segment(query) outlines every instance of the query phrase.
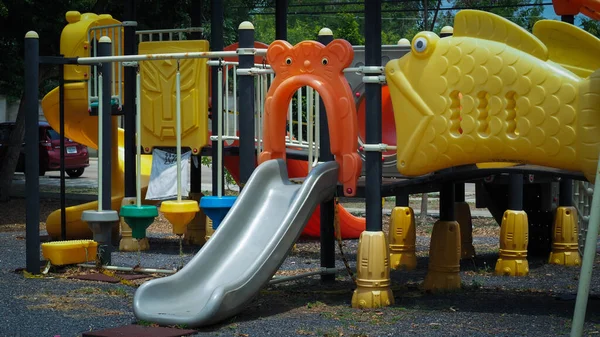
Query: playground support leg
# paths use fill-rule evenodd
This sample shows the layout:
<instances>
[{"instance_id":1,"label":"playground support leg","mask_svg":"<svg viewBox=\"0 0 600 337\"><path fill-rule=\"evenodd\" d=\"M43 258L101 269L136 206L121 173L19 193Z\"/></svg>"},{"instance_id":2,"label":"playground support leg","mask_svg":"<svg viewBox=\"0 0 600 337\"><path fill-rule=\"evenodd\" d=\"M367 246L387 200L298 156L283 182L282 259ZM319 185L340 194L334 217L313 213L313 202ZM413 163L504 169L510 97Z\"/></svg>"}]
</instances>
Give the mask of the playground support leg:
<instances>
[{"instance_id":1,"label":"playground support leg","mask_svg":"<svg viewBox=\"0 0 600 337\"><path fill-rule=\"evenodd\" d=\"M239 105L240 115L239 119L240 159L240 191L248 181L254 170L256 161L255 132L255 114L254 103L255 96L254 79L252 75L239 75ZM254 45L254 27L247 22L243 22L238 29L239 35L239 48L252 48ZM254 55L240 55L239 60L239 67L243 69L248 69L254 66Z\"/></svg>"},{"instance_id":2,"label":"playground support leg","mask_svg":"<svg viewBox=\"0 0 600 337\"><path fill-rule=\"evenodd\" d=\"M287 18L288 4L288 0L278 0L276 2L275 9L276 13L275 18L275 28L276 40L287 40Z\"/></svg>"},{"instance_id":3,"label":"playground support leg","mask_svg":"<svg viewBox=\"0 0 600 337\"><path fill-rule=\"evenodd\" d=\"M211 0L211 36L210 40L211 44L211 50L216 51L224 50L223 34L224 34L223 26L224 22L223 5L223 0ZM217 163L219 162L217 150L218 145L216 141L212 141L212 190L212 196L218 196L218 190L217 181L219 181ZM218 130L218 121L220 117L220 113L216 111L217 101L216 97L213 97L211 113L212 119L212 130ZM212 82L211 84L213 96L214 96L218 93L218 69L215 67L211 67L211 73Z\"/></svg>"},{"instance_id":4,"label":"playground support leg","mask_svg":"<svg viewBox=\"0 0 600 337\"><path fill-rule=\"evenodd\" d=\"M124 67L124 100L123 104L124 116L124 197L134 197L136 194L136 143L135 139L136 127L136 106L136 70L132 67ZM135 30L137 29L132 25L127 25L122 29L124 30L123 37L124 55L133 55L137 54L137 44ZM124 21L136 21L136 0L128 0L125 2L124 15ZM123 219L120 223L124 224Z\"/></svg>"},{"instance_id":5,"label":"playground support leg","mask_svg":"<svg viewBox=\"0 0 600 337\"><path fill-rule=\"evenodd\" d=\"M321 268L335 268L335 240L334 221L335 203L333 199L321 203L320 208L320 222ZM330 143L329 130L326 110L322 100L320 100L319 115L319 127L320 143L319 147L320 151L319 156L323 162L335 160L330 149ZM319 32L318 41L323 44L326 45L333 41L333 35L330 34L330 30L323 29ZM335 279L335 274L321 274L321 282L333 282Z\"/></svg>"},{"instance_id":6,"label":"playground support leg","mask_svg":"<svg viewBox=\"0 0 600 337\"><path fill-rule=\"evenodd\" d=\"M192 220L187 226L187 230L185 236L186 244L197 245L203 245L206 241L206 221L207 217L201 209L200 210ZM198 201L203 197L203 194L200 192L191 191L190 194L190 199Z\"/></svg>"},{"instance_id":7,"label":"playground support leg","mask_svg":"<svg viewBox=\"0 0 600 337\"><path fill-rule=\"evenodd\" d=\"M583 259L580 273L579 282L570 337L577 337L582 336L583 328L585 317L593 266L596 253L598 233L600 224L600 159L599 159L596 173L595 184L590 211L588 230L585 243Z\"/></svg>"},{"instance_id":8,"label":"playground support leg","mask_svg":"<svg viewBox=\"0 0 600 337\"><path fill-rule=\"evenodd\" d=\"M26 156L29 158L39 158L39 137L38 122L39 114L38 104L39 59L39 37L36 32L30 31L25 34L24 48L25 52L24 58L25 62L25 144ZM39 169L37 161L31 160L26 162L26 191L27 195L26 202L26 269L29 273L36 274L40 274L40 249L39 226L40 221L39 210Z\"/></svg>"},{"instance_id":9,"label":"playground support leg","mask_svg":"<svg viewBox=\"0 0 600 337\"><path fill-rule=\"evenodd\" d=\"M66 223L66 200L65 196L66 192L65 179L65 133L64 135L65 123L64 117L65 112L64 77L64 64L59 64L59 123L60 145L61 152L60 155L60 198L61 220L61 240L66 240L67 236Z\"/></svg>"},{"instance_id":10,"label":"playground support leg","mask_svg":"<svg viewBox=\"0 0 600 337\"><path fill-rule=\"evenodd\" d=\"M473 230L471 212L469 204L465 200L465 182L454 183L455 193L455 202L454 206L455 218L459 223L461 236L461 258L473 258L475 255L475 250L473 245L472 228Z\"/></svg>"},{"instance_id":11,"label":"playground support leg","mask_svg":"<svg viewBox=\"0 0 600 337\"><path fill-rule=\"evenodd\" d=\"M119 251L128 252L146 251L149 250L149 242L147 237L137 240L132 238L132 230L130 226L125 222L123 217L120 218L121 238L119 244ZM136 205L136 197L126 197L122 199L121 206L130 205Z\"/></svg>"},{"instance_id":12,"label":"playground support leg","mask_svg":"<svg viewBox=\"0 0 600 337\"><path fill-rule=\"evenodd\" d=\"M579 251L578 233L578 219L577 210L573 205L572 197L573 195L573 179L561 178L560 182L559 197L559 206L556 210L552 230L552 248L549 256L548 263L570 266L578 266L582 263Z\"/></svg>"},{"instance_id":13,"label":"playground support leg","mask_svg":"<svg viewBox=\"0 0 600 337\"><path fill-rule=\"evenodd\" d=\"M395 205L398 206L406 206L406 207L410 206L409 203L409 194L403 192L398 194L395 197Z\"/></svg>"},{"instance_id":14,"label":"playground support leg","mask_svg":"<svg viewBox=\"0 0 600 337\"><path fill-rule=\"evenodd\" d=\"M509 197L508 204L509 209L504 212L501 227L499 257L496 264L495 271L496 275L519 276L524 276L528 275L529 269L527 258L528 234L528 218L526 213L523 209L523 174L511 174L509 182Z\"/></svg>"},{"instance_id":15,"label":"playground support leg","mask_svg":"<svg viewBox=\"0 0 600 337\"><path fill-rule=\"evenodd\" d=\"M423 284L424 289L429 290L446 290L459 289L461 285L460 274L461 241L460 232L460 226L455 219L454 208L454 183L447 183L442 186L440 193L440 218L434 224L431 236L428 272Z\"/></svg>"},{"instance_id":16,"label":"playground support leg","mask_svg":"<svg viewBox=\"0 0 600 337\"><path fill-rule=\"evenodd\" d=\"M366 155L366 184L365 188L366 200L366 230L361 233L358 246L357 261L361 261L357 267L357 288L354 292L352 299L352 308L372 308L393 305L394 299L391 288L389 256L389 249L386 236L382 230L382 199L381 195L382 173L382 157L380 152L368 151ZM377 0L365 1L365 66L381 66L381 1ZM382 125L381 112L381 83L365 83L366 115L366 143L371 144L381 144L381 129Z\"/></svg>"}]
</instances>

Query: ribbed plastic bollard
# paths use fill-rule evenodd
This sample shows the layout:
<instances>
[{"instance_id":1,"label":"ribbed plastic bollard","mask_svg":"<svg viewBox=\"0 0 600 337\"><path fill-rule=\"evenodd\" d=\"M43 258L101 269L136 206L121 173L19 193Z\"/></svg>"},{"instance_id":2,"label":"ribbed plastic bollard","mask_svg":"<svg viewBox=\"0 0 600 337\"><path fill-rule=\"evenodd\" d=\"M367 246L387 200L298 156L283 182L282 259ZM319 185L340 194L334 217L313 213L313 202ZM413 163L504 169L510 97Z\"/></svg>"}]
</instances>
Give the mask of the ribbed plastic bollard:
<instances>
[{"instance_id":1,"label":"ribbed plastic bollard","mask_svg":"<svg viewBox=\"0 0 600 337\"><path fill-rule=\"evenodd\" d=\"M417 261L415 253L416 235L416 229L413 209L410 207L402 206L400 207L395 207L392 212L390 221L389 238L390 260L391 268L397 270L411 270L415 269L417 265Z\"/></svg>"},{"instance_id":2,"label":"ribbed plastic bollard","mask_svg":"<svg viewBox=\"0 0 600 337\"><path fill-rule=\"evenodd\" d=\"M572 206L568 207L563 206L556 208L556 214L553 229L553 235L552 250L550 254L548 263L569 266L579 266L581 263L581 259L578 248L578 220L576 208Z\"/></svg>"},{"instance_id":3,"label":"ribbed plastic bollard","mask_svg":"<svg viewBox=\"0 0 600 337\"><path fill-rule=\"evenodd\" d=\"M425 278L423 286L424 290L447 290L458 289L461 287L460 270L461 244L460 237L460 227L457 221L442 221L438 220L434 225L431 237L428 272Z\"/></svg>"},{"instance_id":4,"label":"ribbed plastic bollard","mask_svg":"<svg viewBox=\"0 0 600 337\"><path fill-rule=\"evenodd\" d=\"M525 211L506 210L504 214L501 226L499 257L496 264L495 271L496 275L517 276L526 276L529 272L529 267L527 259L528 233L528 218Z\"/></svg>"}]
</instances>

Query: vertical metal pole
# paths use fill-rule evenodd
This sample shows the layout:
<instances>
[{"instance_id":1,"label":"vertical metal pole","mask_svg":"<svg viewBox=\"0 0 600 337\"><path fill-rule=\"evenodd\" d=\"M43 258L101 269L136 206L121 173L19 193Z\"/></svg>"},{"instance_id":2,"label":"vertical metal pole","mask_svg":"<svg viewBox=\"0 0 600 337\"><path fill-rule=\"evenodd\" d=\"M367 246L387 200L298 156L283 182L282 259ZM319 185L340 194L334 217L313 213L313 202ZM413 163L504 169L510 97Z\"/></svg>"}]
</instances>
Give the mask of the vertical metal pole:
<instances>
[{"instance_id":1,"label":"vertical metal pole","mask_svg":"<svg viewBox=\"0 0 600 337\"><path fill-rule=\"evenodd\" d=\"M112 67L112 62L104 62L101 67L102 75L102 84L104 94L102 98L102 118L97 122L102 123L102 144L98 145L103 147L102 170L101 182L103 191L102 198L102 210L112 210L111 201L111 145L112 128L111 97ZM98 56L111 56L112 52L112 43L109 37L103 37L99 40L98 47Z\"/></svg>"},{"instance_id":2,"label":"vertical metal pole","mask_svg":"<svg viewBox=\"0 0 600 337\"><path fill-rule=\"evenodd\" d=\"M288 0L277 0L275 7L275 40L287 40L287 18L288 4Z\"/></svg>"},{"instance_id":3,"label":"vertical metal pole","mask_svg":"<svg viewBox=\"0 0 600 337\"><path fill-rule=\"evenodd\" d=\"M508 190L509 192L508 209L510 210L519 211L523 210L523 174L511 174L509 180L509 186Z\"/></svg>"},{"instance_id":4,"label":"vertical metal pole","mask_svg":"<svg viewBox=\"0 0 600 337\"><path fill-rule=\"evenodd\" d=\"M224 5L222 0L211 0L211 39L210 37L211 50L216 51L220 51L224 49L223 37L224 33L223 26L224 22L223 13L223 7ZM211 99L212 131L216 136L216 131L218 128L218 121L220 117L220 112L217 111L218 78L218 69L215 67L211 67L211 92L212 90ZM212 141L212 195L215 196L218 194L217 180L218 182L218 172L217 163L219 162L217 150L218 145L217 141Z\"/></svg>"},{"instance_id":5,"label":"vertical metal pole","mask_svg":"<svg viewBox=\"0 0 600 337\"><path fill-rule=\"evenodd\" d=\"M561 17L561 21L572 24L574 24L574 15L562 15Z\"/></svg>"},{"instance_id":6,"label":"vertical metal pole","mask_svg":"<svg viewBox=\"0 0 600 337\"><path fill-rule=\"evenodd\" d=\"M239 76L239 99L240 121L239 125L240 149L240 189L242 189L249 179L254 169L256 160L255 147L255 115L254 106L255 100L254 85L255 83L252 75ZM245 21L240 24L238 29L239 35L239 48L252 48L254 45L254 26L249 22ZM254 63L254 55L239 55L239 67L243 69L247 69L252 67Z\"/></svg>"},{"instance_id":7,"label":"vertical metal pole","mask_svg":"<svg viewBox=\"0 0 600 337\"><path fill-rule=\"evenodd\" d=\"M366 154L366 184L365 189L366 199L366 231L382 231L382 208L381 199L382 167L381 152L368 151ZM372 1L365 1L365 62L366 66L381 66L381 0L376 0ZM381 88L381 84L377 83L365 83L365 89L366 111L366 142L369 144L377 144L381 143L382 139L381 129L382 125L381 113L382 109L381 98L382 100Z\"/></svg>"},{"instance_id":8,"label":"vertical metal pole","mask_svg":"<svg viewBox=\"0 0 600 337\"><path fill-rule=\"evenodd\" d=\"M202 166L200 162L201 156L200 154L192 158L192 163L190 166L190 191L191 195L198 196L201 192L201 174ZM203 0L193 0L191 7L191 18L193 27L198 27L202 26L202 16ZM202 32L193 32L191 35L191 39L196 40L202 39ZM196 159L197 161L193 160Z\"/></svg>"},{"instance_id":9,"label":"vertical metal pole","mask_svg":"<svg viewBox=\"0 0 600 337\"><path fill-rule=\"evenodd\" d=\"M573 206L573 200L572 202L573 192L573 180L568 178L561 178L559 185L559 206L564 206L566 207Z\"/></svg>"},{"instance_id":10,"label":"vertical metal pole","mask_svg":"<svg viewBox=\"0 0 600 337\"><path fill-rule=\"evenodd\" d=\"M559 206L572 206L573 186L573 180L568 178L561 178L559 186ZM574 24L574 15L561 15L561 21L572 24Z\"/></svg>"},{"instance_id":11,"label":"vertical metal pole","mask_svg":"<svg viewBox=\"0 0 600 337\"><path fill-rule=\"evenodd\" d=\"M61 240L66 240L67 235L66 228L66 220L65 179L65 138L64 134L65 124L65 119L64 112L65 114L64 79L64 64L59 64L59 123L60 145L60 197L61 219Z\"/></svg>"},{"instance_id":12,"label":"vertical metal pole","mask_svg":"<svg viewBox=\"0 0 600 337\"><path fill-rule=\"evenodd\" d=\"M24 49L25 53L24 57L25 79L25 100L24 104L25 112L25 144L26 158L39 158L39 129L38 122L39 118L38 97L39 65L39 36L35 31L30 31L25 34ZM39 165L37 160L29 160L25 162L26 190L26 265L26 269L29 273L36 274L40 274L40 248L39 227L40 223L39 198Z\"/></svg>"},{"instance_id":13,"label":"vertical metal pole","mask_svg":"<svg viewBox=\"0 0 600 337\"><path fill-rule=\"evenodd\" d=\"M330 268L335 268L335 229L334 231L335 200L331 199L320 204L320 231L321 257L321 267ZM333 161L334 157L330 149L330 140L328 122L325 105L321 99L319 102L319 123L320 149L319 154L320 160L324 162L329 161ZM333 34L330 29L324 28L319 31L318 42L326 45L333 41ZM327 275L321 275L321 282L331 282L335 281L335 274L329 274ZM309 161L308 165L313 165Z\"/></svg>"},{"instance_id":14,"label":"vertical metal pole","mask_svg":"<svg viewBox=\"0 0 600 337\"><path fill-rule=\"evenodd\" d=\"M455 221L454 206L455 187L454 183L444 183L440 191L440 221Z\"/></svg>"},{"instance_id":15,"label":"vertical metal pole","mask_svg":"<svg viewBox=\"0 0 600 337\"><path fill-rule=\"evenodd\" d=\"M136 196L136 155L137 151L135 138L136 128L136 72L134 67L125 67L124 72L124 100L123 104L124 118L124 185L124 189L125 197L131 197ZM123 42L125 55L132 55L137 54L136 28L134 24L136 17L136 0L129 0L125 3L124 16L124 21L129 23L124 27ZM120 41L115 42L120 44Z\"/></svg>"},{"instance_id":16,"label":"vertical metal pole","mask_svg":"<svg viewBox=\"0 0 600 337\"><path fill-rule=\"evenodd\" d=\"M409 194L405 192L401 192L395 196L395 205L398 206L409 206Z\"/></svg>"},{"instance_id":17,"label":"vertical metal pole","mask_svg":"<svg viewBox=\"0 0 600 337\"><path fill-rule=\"evenodd\" d=\"M454 201L457 202L464 202L465 200L465 184L464 182L454 183L455 194L454 192Z\"/></svg>"}]
</instances>

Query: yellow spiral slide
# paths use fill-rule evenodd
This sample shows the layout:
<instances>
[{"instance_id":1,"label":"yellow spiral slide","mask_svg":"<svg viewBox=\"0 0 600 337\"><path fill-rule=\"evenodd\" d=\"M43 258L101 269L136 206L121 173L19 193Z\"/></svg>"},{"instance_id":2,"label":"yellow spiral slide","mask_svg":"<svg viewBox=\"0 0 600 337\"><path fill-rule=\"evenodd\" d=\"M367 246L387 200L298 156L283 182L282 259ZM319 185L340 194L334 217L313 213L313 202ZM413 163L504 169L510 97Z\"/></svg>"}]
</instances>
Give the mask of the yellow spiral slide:
<instances>
[{"instance_id":1,"label":"yellow spiral slide","mask_svg":"<svg viewBox=\"0 0 600 337\"><path fill-rule=\"evenodd\" d=\"M87 87L86 81L78 83L70 83L65 85L65 136L91 148L98 149L97 141L98 131L98 117L88 114ZM117 115L112 119L112 145L111 151L112 167L111 191L112 197L112 209L119 211L124 193L124 130L117 127ZM81 221L81 213L85 210L97 209L97 202L90 202L66 208L66 217L67 239L84 238L90 238L93 234L85 222ZM42 107L45 117L55 130L59 130L59 88L55 88L42 99ZM45 222L48 234L54 239L61 238L61 210L59 209L50 214ZM145 195L150 175L152 159L151 155L144 155L142 159L141 171L142 197Z\"/></svg>"}]
</instances>

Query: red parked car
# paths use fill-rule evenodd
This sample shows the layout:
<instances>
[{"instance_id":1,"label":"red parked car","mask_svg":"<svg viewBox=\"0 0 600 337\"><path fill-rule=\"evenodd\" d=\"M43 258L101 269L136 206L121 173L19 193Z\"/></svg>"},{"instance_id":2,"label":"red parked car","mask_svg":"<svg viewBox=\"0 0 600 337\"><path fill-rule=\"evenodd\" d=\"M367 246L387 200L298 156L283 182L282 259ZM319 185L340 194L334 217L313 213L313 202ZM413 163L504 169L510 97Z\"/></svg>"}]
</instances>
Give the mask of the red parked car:
<instances>
[{"instance_id":1,"label":"red parked car","mask_svg":"<svg viewBox=\"0 0 600 337\"><path fill-rule=\"evenodd\" d=\"M41 177L48 171L60 171L60 136L47 122L39 122L40 139L39 152L39 173ZM65 137L65 171L69 176L74 178L79 177L84 173L85 168L89 166L89 155L87 147ZM0 156L9 144L10 134L15 126L15 122L5 122L0 124ZM16 172L24 172L25 149L23 145L21 151L16 169Z\"/></svg>"}]
</instances>

